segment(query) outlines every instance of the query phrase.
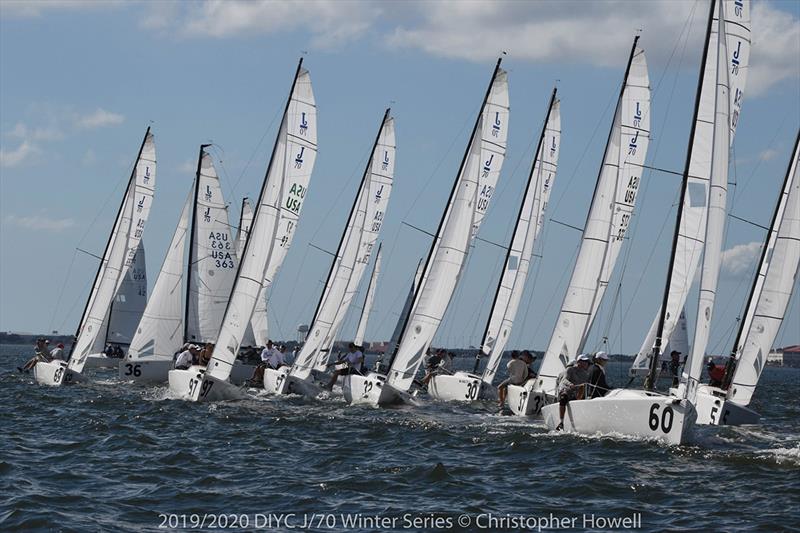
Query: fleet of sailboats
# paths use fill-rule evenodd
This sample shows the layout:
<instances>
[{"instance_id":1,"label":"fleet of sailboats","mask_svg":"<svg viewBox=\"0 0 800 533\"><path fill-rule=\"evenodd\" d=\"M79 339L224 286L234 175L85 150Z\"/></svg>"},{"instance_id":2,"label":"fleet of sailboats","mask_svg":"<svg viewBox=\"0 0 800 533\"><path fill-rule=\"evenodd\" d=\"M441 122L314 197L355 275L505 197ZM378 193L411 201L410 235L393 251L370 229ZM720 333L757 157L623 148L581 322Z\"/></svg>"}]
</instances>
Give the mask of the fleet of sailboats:
<instances>
[{"instance_id":1,"label":"fleet of sailboats","mask_svg":"<svg viewBox=\"0 0 800 533\"><path fill-rule=\"evenodd\" d=\"M592 399L581 394L560 406L560 379L587 345L634 216L650 140L651 95L647 61L637 35L631 48L571 276L538 375L524 383L507 385L508 408L517 416L541 415L548 429L585 434L624 435L678 444L691 440L695 425L757 424L760 416L748 407L792 297L800 264L800 130L796 139L721 383L703 383L725 238L729 156L742 108L750 54L750 0L710 0L700 71L666 279L660 308L629 371L633 379L644 378L643 388L618 388ZM156 160L153 132L146 130L91 288L67 361L41 361L33 367L37 383L55 386L85 380L82 370L112 364L102 349L108 344L127 347L127 355L117 363L120 380L141 383L167 383L174 397L195 402L246 398L253 368L238 359L242 347L264 347L268 341L268 293L288 253L301 216L317 155L317 110L309 72L299 60L259 194L254 204L244 197L237 226L233 226L208 144L200 145L194 182L184 204L149 298L142 237L155 194ZM553 88L516 215L473 371L436 370L421 385L416 378L462 278L498 182L506 154L510 110L508 76L498 58L427 255L420 260L389 345L373 370L354 368L344 377L341 390L347 403L379 406L410 401L424 391L432 399L467 402L489 399L515 323L555 180L561 143L561 102ZM292 393L318 398L334 347L361 287L364 295L353 343L363 349L382 265L382 249L378 242L393 186L396 157L395 119L385 110L305 338L291 365L264 369L263 391L277 395ZM207 345L208 360L174 369L175 354L188 345ZM682 374L661 373L671 349L687 356ZM691 329L684 309L695 309L689 294L696 277L700 285ZM655 390L659 374L675 379L666 393ZM371 261L373 270L362 284Z\"/></svg>"}]
</instances>

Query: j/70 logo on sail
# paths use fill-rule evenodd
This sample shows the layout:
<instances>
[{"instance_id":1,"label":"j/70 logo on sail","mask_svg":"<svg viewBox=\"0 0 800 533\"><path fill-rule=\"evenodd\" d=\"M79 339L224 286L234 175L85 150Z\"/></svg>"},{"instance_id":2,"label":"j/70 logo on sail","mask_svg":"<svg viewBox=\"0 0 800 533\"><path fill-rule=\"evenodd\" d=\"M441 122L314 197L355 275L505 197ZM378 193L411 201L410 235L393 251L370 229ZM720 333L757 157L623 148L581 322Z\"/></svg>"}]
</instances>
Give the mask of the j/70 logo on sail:
<instances>
[{"instance_id":1,"label":"j/70 logo on sail","mask_svg":"<svg viewBox=\"0 0 800 533\"><path fill-rule=\"evenodd\" d=\"M306 114L305 112L301 112L301 118L299 126L299 131L300 135L306 135L308 128L308 123L306 119Z\"/></svg>"},{"instance_id":2,"label":"j/70 logo on sail","mask_svg":"<svg viewBox=\"0 0 800 533\"><path fill-rule=\"evenodd\" d=\"M636 102L636 108L635 113L633 119L633 126L638 128L641 125L642 113L640 106L640 102Z\"/></svg>"},{"instance_id":3,"label":"j/70 logo on sail","mask_svg":"<svg viewBox=\"0 0 800 533\"><path fill-rule=\"evenodd\" d=\"M482 177L484 178L488 177L489 172L491 171L491 167L493 160L494 154L491 154L489 159L484 162L483 172Z\"/></svg>"},{"instance_id":4,"label":"j/70 logo on sail","mask_svg":"<svg viewBox=\"0 0 800 533\"><path fill-rule=\"evenodd\" d=\"M148 184L151 176L149 166L146 166L145 172L143 178L143 180L144 184Z\"/></svg>"},{"instance_id":5,"label":"j/70 logo on sail","mask_svg":"<svg viewBox=\"0 0 800 533\"><path fill-rule=\"evenodd\" d=\"M631 155L635 155L637 150L638 137L639 133L637 130L634 137L631 140L629 144L628 154Z\"/></svg>"},{"instance_id":6,"label":"j/70 logo on sail","mask_svg":"<svg viewBox=\"0 0 800 533\"><path fill-rule=\"evenodd\" d=\"M295 168L299 169L302 167L303 161L304 151L305 147L301 147L301 148L300 152L296 155L294 163L295 163Z\"/></svg>"},{"instance_id":7,"label":"j/70 logo on sail","mask_svg":"<svg viewBox=\"0 0 800 533\"><path fill-rule=\"evenodd\" d=\"M381 167L382 170L388 170L389 161L388 151L384 150L384 156Z\"/></svg>"},{"instance_id":8,"label":"j/70 logo on sail","mask_svg":"<svg viewBox=\"0 0 800 533\"><path fill-rule=\"evenodd\" d=\"M739 59L741 50L741 41L738 41L736 50L733 52L731 61L732 67L731 74L738 76L740 63Z\"/></svg>"},{"instance_id":9,"label":"j/70 logo on sail","mask_svg":"<svg viewBox=\"0 0 800 533\"><path fill-rule=\"evenodd\" d=\"M499 136L499 134L501 127L501 122L499 116L499 112L495 112L495 118L494 123L492 126L492 133L491 131L492 136L497 137Z\"/></svg>"}]
</instances>

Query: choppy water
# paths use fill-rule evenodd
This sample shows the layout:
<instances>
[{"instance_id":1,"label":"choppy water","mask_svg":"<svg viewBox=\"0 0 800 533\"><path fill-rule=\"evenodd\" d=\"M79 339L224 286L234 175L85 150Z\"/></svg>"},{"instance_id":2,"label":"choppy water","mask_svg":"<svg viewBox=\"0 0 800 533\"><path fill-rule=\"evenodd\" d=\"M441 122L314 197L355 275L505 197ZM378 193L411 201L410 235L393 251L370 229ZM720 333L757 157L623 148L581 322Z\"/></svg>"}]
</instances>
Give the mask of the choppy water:
<instances>
[{"instance_id":1,"label":"choppy water","mask_svg":"<svg viewBox=\"0 0 800 533\"><path fill-rule=\"evenodd\" d=\"M669 447L643 441L582 437L550 433L540 422L498 415L494 403L466 406L424 401L418 408L377 409L347 406L339 395L325 401L290 398L256 397L247 401L197 405L171 399L165 387L132 387L117 381L113 373L100 375L95 383L55 389L33 385L33 378L13 371L30 347L0 346L0 530L129 531L156 530L171 523L158 513L173 514L172 526L196 526L203 514L247 515L248 529L271 524L275 530L338 529L429 529L437 523L459 531L459 515L467 514L471 531L554 524L551 517L565 520L576 530L606 525L598 519L641 515L641 530L798 530L800 502L800 370L767 368L752 405L763 417L761 426L744 428L700 428L695 445ZM363 522L344 524L357 513L391 520L382 524ZM524 515L527 522L490 523L488 513L495 518ZM227 526L244 525L244 518L226 518ZM206 517L205 527L222 524L223 519ZM611 372L621 376L626 368L616 363Z\"/></svg>"}]
</instances>

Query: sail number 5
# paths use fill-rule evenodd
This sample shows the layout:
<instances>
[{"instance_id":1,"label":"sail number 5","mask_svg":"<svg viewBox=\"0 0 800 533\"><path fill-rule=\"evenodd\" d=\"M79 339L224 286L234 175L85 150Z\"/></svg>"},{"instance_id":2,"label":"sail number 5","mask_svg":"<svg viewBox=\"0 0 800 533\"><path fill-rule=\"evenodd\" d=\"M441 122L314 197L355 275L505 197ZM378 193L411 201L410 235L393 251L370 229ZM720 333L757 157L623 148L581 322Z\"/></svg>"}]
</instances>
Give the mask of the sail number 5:
<instances>
[{"instance_id":1,"label":"sail number 5","mask_svg":"<svg viewBox=\"0 0 800 533\"><path fill-rule=\"evenodd\" d=\"M653 403L649 412L649 426L652 431L656 431L660 428L664 433L668 433L672 428L674 416L674 412L671 406L666 406L659 416L658 412L661 406L659 403Z\"/></svg>"}]
</instances>

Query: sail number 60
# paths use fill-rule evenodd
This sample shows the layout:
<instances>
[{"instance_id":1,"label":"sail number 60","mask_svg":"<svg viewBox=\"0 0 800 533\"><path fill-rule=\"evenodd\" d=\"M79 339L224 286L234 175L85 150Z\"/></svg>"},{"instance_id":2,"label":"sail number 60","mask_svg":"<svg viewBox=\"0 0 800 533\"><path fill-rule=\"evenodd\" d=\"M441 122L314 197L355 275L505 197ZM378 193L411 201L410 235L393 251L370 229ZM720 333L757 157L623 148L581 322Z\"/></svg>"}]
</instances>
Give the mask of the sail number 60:
<instances>
[{"instance_id":1,"label":"sail number 60","mask_svg":"<svg viewBox=\"0 0 800 533\"><path fill-rule=\"evenodd\" d=\"M657 431L659 426L664 433L669 433L673 424L674 412L671 406L666 406L659 416L658 412L661 406L659 403L653 403L649 412L649 426L652 431Z\"/></svg>"}]
</instances>

